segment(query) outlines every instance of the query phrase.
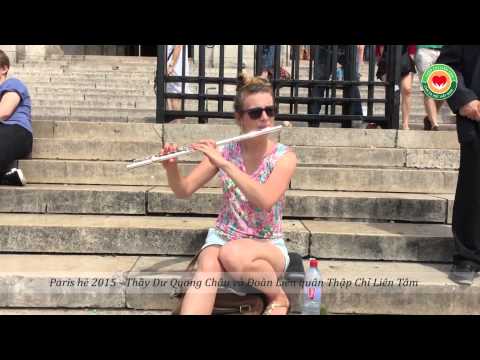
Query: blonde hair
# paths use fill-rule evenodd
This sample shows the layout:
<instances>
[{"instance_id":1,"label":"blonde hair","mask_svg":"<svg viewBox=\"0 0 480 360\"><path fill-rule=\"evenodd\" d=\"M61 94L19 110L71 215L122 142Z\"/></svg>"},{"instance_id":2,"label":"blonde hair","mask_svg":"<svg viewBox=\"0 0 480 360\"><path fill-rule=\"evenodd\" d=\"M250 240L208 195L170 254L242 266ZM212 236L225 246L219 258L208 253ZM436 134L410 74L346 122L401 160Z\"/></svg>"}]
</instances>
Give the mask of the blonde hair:
<instances>
[{"instance_id":1,"label":"blonde hair","mask_svg":"<svg viewBox=\"0 0 480 360\"><path fill-rule=\"evenodd\" d=\"M273 87L269 81L261 77L252 77L242 72L238 77L237 93L234 102L234 110L236 113L240 113L243 111L244 99L249 95L259 93L267 93L271 94L272 98L274 97L273 92Z\"/></svg>"}]
</instances>

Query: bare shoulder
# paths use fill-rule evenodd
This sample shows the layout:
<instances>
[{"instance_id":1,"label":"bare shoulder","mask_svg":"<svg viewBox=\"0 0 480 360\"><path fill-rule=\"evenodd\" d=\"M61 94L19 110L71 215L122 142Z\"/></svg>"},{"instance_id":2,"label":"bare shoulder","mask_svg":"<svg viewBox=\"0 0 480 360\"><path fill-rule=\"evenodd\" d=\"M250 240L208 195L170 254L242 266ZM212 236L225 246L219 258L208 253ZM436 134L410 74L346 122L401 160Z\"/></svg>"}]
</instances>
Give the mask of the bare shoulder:
<instances>
[{"instance_id":1,"label":"bare shoulder","mask_svg":"<svg viewBox=\"0 0 480 360\"><path fill-rule=\"evenodd\" d=\"M292 149L289 149L286 153L279 158L276 164L276 168L277 167L285 169L295 169L295 168L297 164L297 157L295 153Z\"/></svg>"}]
</instances>

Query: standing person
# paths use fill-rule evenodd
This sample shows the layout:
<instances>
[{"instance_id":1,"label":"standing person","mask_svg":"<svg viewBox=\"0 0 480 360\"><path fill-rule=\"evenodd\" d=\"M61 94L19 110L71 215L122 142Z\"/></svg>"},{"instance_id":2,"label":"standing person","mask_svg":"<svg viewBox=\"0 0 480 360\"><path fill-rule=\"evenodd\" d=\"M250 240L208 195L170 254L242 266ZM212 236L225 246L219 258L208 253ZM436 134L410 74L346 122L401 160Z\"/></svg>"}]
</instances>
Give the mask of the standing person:
<instances>
[{"instance_id":1,"label":"standing person","mask_svg":"<svg viewBox=\"0 0 480 360\"><path fill-rule=\"evenodd\" d=\"M312 60L313 58L313 80L328 80L332 78L334 69L332 62L344 68L348 65L345 55L345 46L339 46L337 50L337 58L333 59L332 45L310 45ZM330 88L326 85L312 85L311 96L323 98L327 89ZM321 110L322 104L319 100L310 100L308 104L308 114L319 114ZM351 115L358 115L361 120L363 113L361 102L354 102L352 105L352 111ZM355 69L354 81L360 81L360 62L357 51L357 57L355 61ZM352 86L351 97L357 99L361 99L359 86ZM310 127L319 127L320 121L308 123Z\"/></svg>"},{"instance_id":2,"label":"standing person","mask_svg":"<svg viewBox=\"0 0 480 360\"><path fill-rule=\"evenodd\" d=\"M439 56L442 45L417 45L416 48L415 62L418 72L418 77L420 81L424 73L428 68L436 62ZM439 129L437 115L444 101L437 101L429 97L424 94L424 105L427 115L424 119L424 130L431 130L438 131Z\"/></svg>"},{"instance_id":3,"label":"standing person","mask_svg":"<svg viewBox=\"0 0 480 360\"><path fill-rule=\"evenodd\" d=\"M411 109L413 76L416 72L414 60L416 49L416 45L402 45L401 56L401 68L400 72L401 80L400 84L402 117L402 130L409 130L409 118ZM387 61L387 48L380 44L379 48L381 55L378 65L377 78L383 81L389 81L386 78Z\"/></svg>"},{"instance_id":4,"label":"standing person","mask_svg":"<svg viewBox=\"0 0 480 360\"><path fill-rule=\"evenodd\" d=\"M189 72L189 66L187 54L184 55L184 49L185 45L168 45L167 50L167 74L170 76L188 76ZM182 99L176 98L167 98L167 110L177 111L181 110ZM167 85L167 93L174 94L182 94L182 83L176 83L168 82ZM171 120L179 119L179 116L174 116ZM187 89L187 84L185 84L185 89ZM183 63L185 63L185 70L183 64Z\"/></svg>"},{"instance_id":5,"label":"standing person","mask_svg":"<svg viewBox=\"0 0 480 360\"><path fill-rule=\"evenodd\" d=\"M458 283L468 285L472 284L475 275L480 269L480 134L480 45L445 45L442 49L437 63L447 65L453 68L458 78L458 83L456 91L447 101L451 109L457 115L457 132L460 145L460 165L453 212L453 221L452 226L455 248L455 253L453 257L453 266L449 277Z\"/></svg>"},{"instance_id":6,"label":"standing person","mask_svg":"<svg viewBox=\"0 0 480 360\"><path fill-rule=\"evenodd\" d=\"M332 74L332 53L329 45L311 45L312 52L313 66L313 80L329 80ZM316 115L320 113L323 104L320 101L310 100L308 104L308 114L314 114ZM312 97L323 98L328 87L325 85L316 85L312 86L311 95ZM309 122L309 127L319 127L320 121L316 121L314 122Z\"/></svg>"},{"instance_id":7,"label":"standing person","mask_svg":"<svg viewBox=\"0 0 480 360\"><path fill-rule=\"evenodd\" d=\"M282 229L282 215L284 207L285 194L296 167L296 155L289 147L271 140L266 136L261 136L238 143L226 144L222 150L217 149L214 140L204 140L192 145L193 149L201 151L205 156L203 161L186 177L181 176L175 159L168 160L162 164L166 171L169 185L178 198L187 198L209 181L218 173L223 186L223 204L214 228L210 229L205 243L198 258L198 269L194 276L194 282L205 285L205 279L219 280L223 272L228 272L234 280L265 280L265 286L257 286L265 295L269 303L265 314L283 315L288 313L289 301L282 288L276 285L278 277L285 272L289 264L289 258ZM243 133L263 129L274 125L274 100L273 89L270 83L261 77L248 78L241 74L234 105L236 121ZM212 314L217 288L201 286L188 288L182 303L181 314ZM166 144L160 154L166 154L176 150L176 145ZM274 286L268 286L270 280Z\"/></svg>"},{"instance_id":8,"label":"standing person","mask_svg":"<svg viewBox=\"0 0 480 360\"><path fill-rule=\"evenodd\" d=\"M13 78L7 79L7 75L10 68L10 62L8 56L0 49L0 185L22 186L26 184L25 178L21 170L16 168L9 169L10 164L14 161L25 157L31 153L33 140L32 132L31 113L31 101L29 93L26 87L20 80Z\"/></svg>"},{"instance_id":9,"label":"standing person","mask_svg":"<svg viewBox=\"0 0 480 360\"><path fill-rule=\"evenodd\" d=\"M265 79L270 80L272 79L274 70L274 45L263 45L262 61L261 68L261 74L260 76Z\"/></svg>"}]
</instances>

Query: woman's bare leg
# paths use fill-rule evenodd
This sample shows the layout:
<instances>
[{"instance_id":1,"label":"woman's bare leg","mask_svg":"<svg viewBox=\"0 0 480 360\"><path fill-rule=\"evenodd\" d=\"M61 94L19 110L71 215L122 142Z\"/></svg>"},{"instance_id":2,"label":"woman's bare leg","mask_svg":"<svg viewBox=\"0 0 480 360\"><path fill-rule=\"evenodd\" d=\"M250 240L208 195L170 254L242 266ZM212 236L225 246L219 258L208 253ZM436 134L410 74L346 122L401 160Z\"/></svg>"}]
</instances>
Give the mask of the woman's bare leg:
<instances>
[{"instance_id":1,"label":"woman's bare leg","mask_svg":"<svg viewBox=\"0 0 480 360\"><path fill-rule=\"evenodd\" d=\"M183 300L180 315L208 315L212 313L213 308L217 292L217 287L210 284L206 287L206 279L213 279L217 281L222 277L224 270L219 260L220 247L212 245L204 249L199 256L198 261L198 268L192 280L202 285L198 289L194 287L190 287L187 291Z\"/></svg>"},{"instance_id":2,"label":"woman's bare leg","mask_svg":"<svg viewBox=\"0 0 480 360\"><path fill-rule=\"evenodd\" d=\"M401 93L402 97L401 101L402 113L402 121L403 129L409 129L409 118L411 107L412 87L413 79L413 75L414 74L410 73L404 77L401 81Z\"/></svg>"},{"instance_id":3,"label":"woman's bare leg","mask_svg":"<svg viewBox=\"0 0 480 360\"><path fill-rule=\"evenodd\" d=\"M219 259L225 270L229 272L233 279L246 282L251 281L255 282L255 288L264 293L269 303L275 303L287 306L276 310L271 314L286 314L289 301L287 296L281 286L277 286L277 281L280 275L284 272L285 262L282 252L274 245L270 242L266 242L252 239L242 239L231 241L220 249Z\"/></svg>"}]
</instances>

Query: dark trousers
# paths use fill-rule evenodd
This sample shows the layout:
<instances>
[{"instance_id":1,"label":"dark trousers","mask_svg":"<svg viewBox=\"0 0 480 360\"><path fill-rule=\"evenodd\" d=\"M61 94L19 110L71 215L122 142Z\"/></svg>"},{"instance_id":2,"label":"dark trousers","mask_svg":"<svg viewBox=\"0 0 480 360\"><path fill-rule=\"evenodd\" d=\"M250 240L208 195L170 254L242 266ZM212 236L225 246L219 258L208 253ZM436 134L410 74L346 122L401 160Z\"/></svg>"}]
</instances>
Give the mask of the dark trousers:
<instances>
[{"instance_id":1,"label":"dark trousers","mask_svg":"<svg viewBox=\"0 0 480 360\"><path fill-rule=\"evenodd\" d=\"M31 133L29 131L18 125L7 125L0 123L0 178L9 170L9 167L13 161L24 158L29 155L32 151L33 138Z\"/></svg>"},{"instance_id":2,"label":"dark trousers","mask_svg":"<svg viewBox=\"0 0 480 360\"><path fill-rule=\"evenodd\" d=\"M452 229L454 236L455 248L454 263L463 260L472 260L476 262L480 265L480 135L477 128L477 137L472 141L461 144L460 165L457 185L453 213L453 220Z\"/></svg>"},{"instance_id":3,"label":"dark trousers","mask_svg":"<svg viewBox=\"0 0 480 360\"><path fill-rule=\"evenodd\" d=\"M329 80L333 73L331 72L337 69L335 65L332 69L332 62L336 65L337 60L334 61L331 54L328 49L323 46L315 46L313 49L313 58L314 62L313 71L313 80ZM322 105L320 101L311 100L308 104L308 114L314 114L316 115L320 113ZM324 98L326 92L329 87L325 86L313 86L311 89L311 97L317 97ZM357 115L362 116L363 114L362 107L360 102L356 102L352 104L352 111L351 115ZM351 98L360 99L360 92L358 86L352 86L351 91ZM309 123L309 126L318 127L320 122L318 120L313 123ZM357 74L359 71L359 64L357 60L356 66ZM358 73L355 80L360 80L360 76Z\"/></svg>"}]
</instances>

